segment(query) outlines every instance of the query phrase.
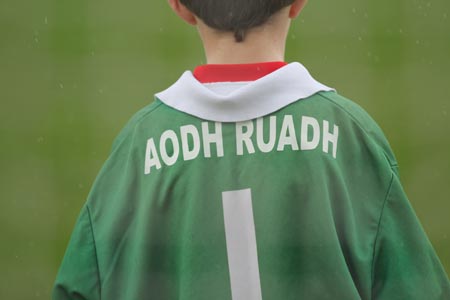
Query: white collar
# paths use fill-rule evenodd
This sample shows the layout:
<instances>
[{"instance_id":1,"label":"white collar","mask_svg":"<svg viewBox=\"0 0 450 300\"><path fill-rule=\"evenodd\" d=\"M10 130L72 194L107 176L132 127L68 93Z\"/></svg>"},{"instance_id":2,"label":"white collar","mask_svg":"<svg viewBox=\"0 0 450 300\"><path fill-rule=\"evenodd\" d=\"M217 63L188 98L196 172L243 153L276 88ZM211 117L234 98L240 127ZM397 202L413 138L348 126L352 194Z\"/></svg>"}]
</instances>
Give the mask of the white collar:
<instances>
[{"instance_id":1,"label":"white collar","mask_svg":"<svg viewBox=\"0 0 450 300\"><path fill-rule=\"evenodd\" d=\"M155 95L158 99L167 105L175 109L206 120L224 122L237 122L249 120L264 116L274 112L296 101L307 98L321 91L332 91L333 89L318 82L312 77L304 66L299 63L291 63L255 81L250 82L226 95L215 93L196 80L191 71L186 71L174 84L167 89Z\"/></svg>"}]
</instances>

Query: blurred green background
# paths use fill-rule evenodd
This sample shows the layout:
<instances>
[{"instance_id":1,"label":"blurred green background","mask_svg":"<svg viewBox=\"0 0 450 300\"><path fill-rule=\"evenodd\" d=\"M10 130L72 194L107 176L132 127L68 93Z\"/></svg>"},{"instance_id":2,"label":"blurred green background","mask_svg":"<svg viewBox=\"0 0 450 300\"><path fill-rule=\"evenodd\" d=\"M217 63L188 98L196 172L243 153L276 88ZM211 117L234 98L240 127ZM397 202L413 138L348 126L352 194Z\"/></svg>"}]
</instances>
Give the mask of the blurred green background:
<instances>
[{"instance_id":1,"label":"blurred green background","mask_svg":"<svg viewBox=\"0 0 450 300\"><path fill-rule=\"evenodd\" d=\"M184 25L170 10L165 0L152 1L84 0L73 1L63 0L24 1L0 0L0 136L0 299L49 299L50 290L76 218L96 175L107 156L113 139L132 114L152 101L153 94L167 87L185 70L206 62L195 29ZM446 269L450 271L450 7L449 0L422 1L418 0L359 0L337 1L314 0L309 3L303 14L294 24L288 40L287 61L298 60L308 67L314 76L363 106L379 123L389 139L398 159L404 186L419 217Z\"/></svg>"}]
</instances>

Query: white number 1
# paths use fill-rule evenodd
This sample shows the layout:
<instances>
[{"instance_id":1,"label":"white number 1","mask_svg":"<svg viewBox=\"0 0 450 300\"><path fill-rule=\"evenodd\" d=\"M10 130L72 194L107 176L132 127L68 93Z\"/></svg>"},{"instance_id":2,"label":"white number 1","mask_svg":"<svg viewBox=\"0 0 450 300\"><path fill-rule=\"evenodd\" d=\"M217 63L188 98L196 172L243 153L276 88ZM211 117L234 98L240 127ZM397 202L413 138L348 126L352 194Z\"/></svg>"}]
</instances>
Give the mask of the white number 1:
<instances>
[{"instance_id":1,"label":"white number 1","mask_svg":"<svg viewBox=\"0 0 450 300\"><path fill-rule=\"evenodd\" d=\"M258 260L255 228L252 205L251 190L246 188L245 190L228 191L222 193L225 227L227 251L231 285L232 297L233 300L262 300Z\"/></svg>"}]
</instances>

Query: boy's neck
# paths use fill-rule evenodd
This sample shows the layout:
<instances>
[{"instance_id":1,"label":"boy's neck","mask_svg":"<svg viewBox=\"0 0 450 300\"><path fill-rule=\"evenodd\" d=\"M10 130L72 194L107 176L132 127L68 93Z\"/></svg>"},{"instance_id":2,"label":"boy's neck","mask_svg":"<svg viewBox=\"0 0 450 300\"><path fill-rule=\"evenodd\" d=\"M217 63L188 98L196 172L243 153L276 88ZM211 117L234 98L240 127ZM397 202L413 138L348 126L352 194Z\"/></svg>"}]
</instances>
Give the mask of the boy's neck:
<instances>
[{"instance_id":1,"label":"boy's neck","mask_svg":"<svg viewBox=\"0 0 450 300\"><path fill-rule=\"evenodd\" d=\"M250 30L246 35L243 42L236 42L233 33L229 32L224 33L216 31L208 27L203 24L199 24L198 28L203 44L208 65L209 64L240 64L264 62L279 61L284 61L285 44L290 22L289 18L285 18L281 25L278 22L277 26L264 26Z\"/></svg>"},{"instance_id":2,"label":"boy's neck","mask_svg":"<svg viewBox=\"0 0 450 300\"><path fill-rule=\"evenodd\" d=\"M240 42L242 43L220 41L214 49L207 49L205 45L205 52L208 64L241 64L276 61L284 61L284 49L275 49L266 43L256 43Z\"/></svg>"}]
</instances>

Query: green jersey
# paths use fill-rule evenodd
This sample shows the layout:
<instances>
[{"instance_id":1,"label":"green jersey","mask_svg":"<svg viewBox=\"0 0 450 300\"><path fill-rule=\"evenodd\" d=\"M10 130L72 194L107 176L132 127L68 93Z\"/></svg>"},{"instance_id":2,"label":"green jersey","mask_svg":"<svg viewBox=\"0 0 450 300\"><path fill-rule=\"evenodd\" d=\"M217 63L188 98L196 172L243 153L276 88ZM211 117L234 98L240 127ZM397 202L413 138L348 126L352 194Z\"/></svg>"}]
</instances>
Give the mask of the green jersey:
<instances>
[{"instance_id":1,"label":"green jersey","mask_svg":"<svg viewBox=\"0 0 450 300\"><path fill-rule=\"evenodd\" d=\"M409 203L400 183L395 158L379 127L361 108L313 79L302 65L294 62L254 82L201 84L188 71L169 89L157 95L153 103L136 114L118 136L81 212L55 283L53 299L126 300L161 299L205 300L374 299L450 299L450 285L447 276Z\"/></svg>"}]
</instances>

